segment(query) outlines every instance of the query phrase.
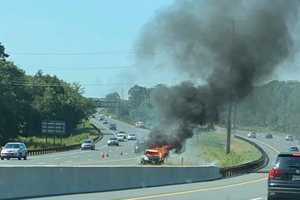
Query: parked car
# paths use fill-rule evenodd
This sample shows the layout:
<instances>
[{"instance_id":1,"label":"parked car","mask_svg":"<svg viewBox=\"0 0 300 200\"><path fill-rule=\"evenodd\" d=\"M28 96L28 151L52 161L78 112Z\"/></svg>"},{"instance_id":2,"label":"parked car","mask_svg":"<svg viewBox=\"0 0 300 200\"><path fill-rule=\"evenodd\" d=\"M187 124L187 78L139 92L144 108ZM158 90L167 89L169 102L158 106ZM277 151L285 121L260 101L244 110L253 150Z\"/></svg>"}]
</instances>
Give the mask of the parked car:
<instances>
[{"instance_id":1,"label":"parked car","mask_svg":"<svg viewBox=\"0 0 300 200\"><path fill-rule=\"evenodd\" d=\"M107 145L110 146L119 146L119 142L117 138L115 137L110 138L107 142Z\"/></svg>"},{"instance_id":2,"label":"parked car","mask_svg":"<svg viewBox=\"0 0 300 200\"><path fill-rule=\"evenodd\" d=\"M299 148L296 146L292 146L288 148L288 151L291 152L299 152Z\"/></svg>"},{"instance_id":3,"label":"parked car","mask_svg":"<svg viewBox=\"0 0 300 200\"><path fill-rule=\"evenodd\" d=\"M265 138L270 139L274 138L273 137L273 135L271 133L267 133L269 134L266 134Z\"/></svg>"},{"instance_id":4,"label":"parked car","mask_svg":"<svg viewBox=\"0 0 300 200\"><path fill-rule=\"evenodd\" d=\"M95 150L95 144L93 140L92 139L88 139L84 141L83 142L81 145L81 150Z\"/></svg>"},{"instance_id":5,"label":"parked car","mask_svg":"<svg viewBox=\"0 0 300 200\"><path fill-rule=\"evenodd\" d=\"M248 133L247 137L248 135L248 138L256 138L256 133L254 132L249 132L251 133Z\"/></svg>"},{"instance_id":6,"label":"parked car","mask_svg":"<svg viewBox=\"0 0 300 200\"><path fill-rule=\"evenodd\" d=\"M275 165L269 172L268 179L268 200L289 199L300 199L300 153L282 153L278 155Z\"/></svg>"},{"instance_id":7,"label":"parked car","mask_svg":"<svg viewBox=\"0 0 300 200\"><path fill-rule=\"evenodd\" d=\"M7 159L8 161L11 158L18 158L20 161L23 158L25 161L27 158L27 156L28 152L25 144L24 143L14 142L12 143L8 143L2 148L1 153L1 160Z\"/></svg>"},{"instance_id":8,"label":"parked car","mask_svg":"<svg viewBox=\"0 0 300 200\"><path fill-rule=\"evenodd\" d=\"M293 136L291 135L287 135L285 138L286 141L293 141Z\"/></svg>"},{"instance_id":9,"label":"parked car","mask_svg":"<svg viewBox=\"0 0 300 200\"><path fill-rule=\"evenodd\" d=\"M128 134L127 138L129 139L127 140L136 140L137 139L135 134Z\"/></svg>"}]
</instances>

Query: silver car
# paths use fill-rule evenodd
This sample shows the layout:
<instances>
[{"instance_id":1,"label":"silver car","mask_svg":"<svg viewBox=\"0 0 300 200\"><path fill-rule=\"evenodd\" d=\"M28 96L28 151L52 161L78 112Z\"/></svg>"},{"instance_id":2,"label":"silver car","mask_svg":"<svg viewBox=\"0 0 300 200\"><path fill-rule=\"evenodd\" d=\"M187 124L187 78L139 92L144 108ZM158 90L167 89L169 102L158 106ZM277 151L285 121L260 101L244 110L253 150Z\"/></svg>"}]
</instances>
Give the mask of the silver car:
<instances>
[{"instance_id":1,"label":"silver car","mask_svg":"<svg viewBox=\"0 0 300 200\"><path fill-rule=\"evenodd\" d=\"M1 160L7 159L8 161L11 158L18 158L20 161L23 158L25 161L27 158L27 154L28 152L25 144L23 143L13 142L15 143L8 143L2 148L0 156L1 156Z\"/></svg>"},{"instance_id":2,"label":"silver car","mask_svg":"<svg viewBox=\"0 0 300 200\"><path fill-rule=\"evenodd\" d=\"M83 141L83 143L81 145L81 150L95 150L95 144L93 140L91 139L90 139Z\"/></svg>"}]
</instances>

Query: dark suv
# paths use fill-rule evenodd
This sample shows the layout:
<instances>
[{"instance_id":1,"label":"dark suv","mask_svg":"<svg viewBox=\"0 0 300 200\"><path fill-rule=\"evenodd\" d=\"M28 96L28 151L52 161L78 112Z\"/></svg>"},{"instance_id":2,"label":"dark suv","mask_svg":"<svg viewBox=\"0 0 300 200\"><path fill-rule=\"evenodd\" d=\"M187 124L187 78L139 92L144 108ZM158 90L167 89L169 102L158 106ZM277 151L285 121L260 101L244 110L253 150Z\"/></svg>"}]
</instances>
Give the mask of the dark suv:
<instances>
[{"instance_id":1,"label":"dark suv","mask_svg":"<svg viewBox=\"0 0 300 200\"><path fill-rule=\"evenodd\" d=\"M300 153L282 153L278 155L275 166L269 171L268 182L268 200L276 200L291 199L295 200L296 199L300 199Z\"/></svg>"}]
</instances>

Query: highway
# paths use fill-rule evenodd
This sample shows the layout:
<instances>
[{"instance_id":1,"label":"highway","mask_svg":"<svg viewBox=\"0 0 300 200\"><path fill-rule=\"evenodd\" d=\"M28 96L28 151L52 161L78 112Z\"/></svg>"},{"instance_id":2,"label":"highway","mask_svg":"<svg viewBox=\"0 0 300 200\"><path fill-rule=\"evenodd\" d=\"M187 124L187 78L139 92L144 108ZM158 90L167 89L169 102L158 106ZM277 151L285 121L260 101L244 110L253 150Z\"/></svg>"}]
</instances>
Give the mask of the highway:
<instances>
[{"instance_id":1,"label":"highway","mask_svg":"<svg viewBox=\"0 0 300 200\"><path fill-rule=\"evenodd\" d=\"M223 200L267 200L267 174L263 173L253 173L246 175L214 181L197 183L157 187L136 189L126 190L107 192L84 194L69 195L40 198L35 198L42 200L52 200L56 199L60 200L95 199L129 200L163 199L166 200L185 200L189 199L194 200L204 199ZM265 139L265 133L258 133L256 139L251 139L262 147L266 151L270 158L270 162L264 171L270 168L275 161L276 156L279 152L286 151L289 146L294 145L298 145L298 141L290 142L285 141L284 136L276 136L272 139ZM238 131L237 134L246 136L247 132L245 131ZM126 129L127 124L123 123L122 128ZM146 134L146 130L143 130L144 134Z\"/></svg>"},{"instance_id":2,"label":"highway","mask_svg":"<svg viewBox=\"0 0 300 200\"><path fill-rule=\"evenodd\" d=\"M129 141L120 143L120 147L113 146L111 147L107 146L107 140L112 136L113 132L108 129L108 125L103 125L101 121L95 119L91 119L91 122L101 129L104 135L103 139L96 144L96 151L84 150L75 150L63 152L28 157L28 160L19 160L15 159L7 160L0 161L0 166L25 166L40 165L44 166L53 165L71 166L86 165L90 166L93 165L138 165L141 155L134 153L134 148L136 141ZM116 123L119 130L125 131L127 133L135 133L138 139L144 138L148 132L146 129L140 129L125 123L111 119L106 119L111 123ZM101 157L104 153L105 158Z\"/></svg>"}]
</instances>

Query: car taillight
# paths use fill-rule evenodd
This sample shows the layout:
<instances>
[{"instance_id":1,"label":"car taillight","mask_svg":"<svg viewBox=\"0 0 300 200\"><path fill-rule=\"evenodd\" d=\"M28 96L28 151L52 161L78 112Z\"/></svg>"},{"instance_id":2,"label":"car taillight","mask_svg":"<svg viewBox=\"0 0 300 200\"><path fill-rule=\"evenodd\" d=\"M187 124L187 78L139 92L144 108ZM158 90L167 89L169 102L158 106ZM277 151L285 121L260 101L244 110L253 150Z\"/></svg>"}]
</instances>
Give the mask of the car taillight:
<instances>
[{"instance_id":1,"label":"car taillight","mask_svg":"<svg viewBox=\"0 0 300 200\"><path fill-rule=\"evenodd\" d=\"M270 169L268 176L268 179L271 180L276 178L280 176L281 174L281 170L277 168L274 168Z\"/></svg>"}]
</instances>

